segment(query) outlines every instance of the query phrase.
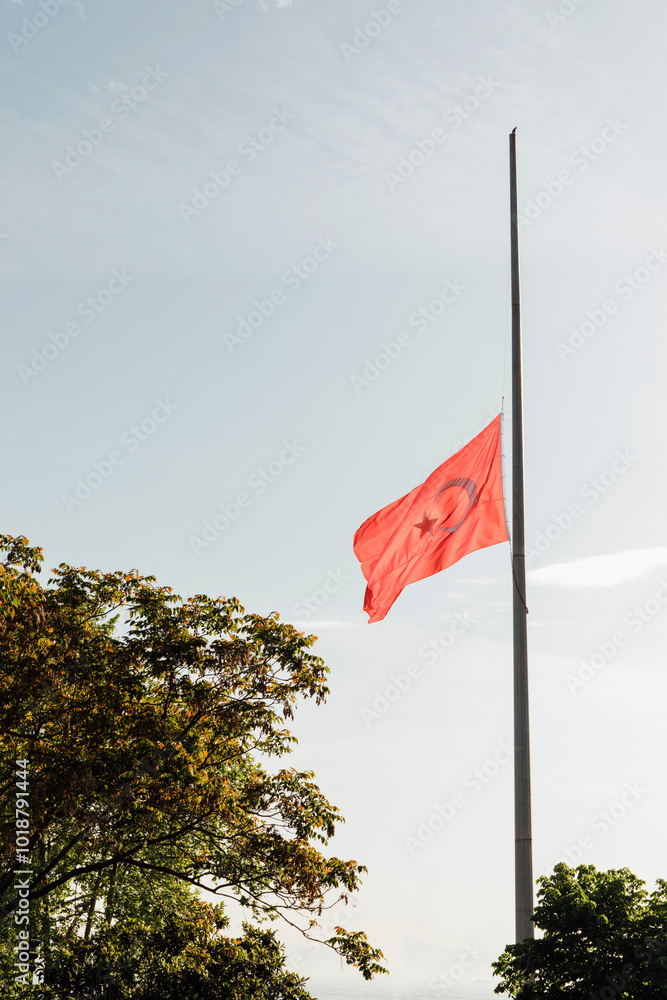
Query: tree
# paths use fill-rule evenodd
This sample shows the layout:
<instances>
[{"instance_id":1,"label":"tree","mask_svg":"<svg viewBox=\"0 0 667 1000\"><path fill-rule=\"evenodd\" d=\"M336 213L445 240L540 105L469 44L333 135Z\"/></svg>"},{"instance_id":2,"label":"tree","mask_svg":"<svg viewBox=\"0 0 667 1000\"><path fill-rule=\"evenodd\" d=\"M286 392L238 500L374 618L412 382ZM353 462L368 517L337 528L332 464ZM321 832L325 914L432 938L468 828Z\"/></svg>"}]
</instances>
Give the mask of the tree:
<instances>
[{"instance_id":1,"label":"tree","mask_svg":"<svg viewBox=\"0 0 667 1000\"><path fill-rule=\"evenodd\" d=\"M150 919L133 918L104 927L87 942L71 937L59 945L49 972L49 981L56 997L90 998L103 997L107 1000L261 1000L313 1000L304 987L305 980L284 968L284 953L271 931L244 924L244 935L239 938L224 937L218 932L226 923L219 910L193 899L187 914L171 907L153 909Z\"/></svg>"},{"instance_id":2,"label":"tree","mask_svg":"<svg viewBox=\"0 0 667 1000\"><path fill-rule=\"evenodd\" d=\"M288 754L295 739L285 726L299 697L325 700L327 667L309 651L315 639L270 616L247 615L236 599L197 595L186 600L137 571L104 573L60 564L45 588L37 580L43 553L23 537L0 536L0 680L0 752L4 763L2 797L3 869L0 873L0 917L16 917L21 905L15 872L17 865L31 863L31 918L48 951L51 941L68 932L86 943L119 923L145 918L146 885L154 901L177 900L177 889L206 890L241 903L257 920L282 918L315 940L323 911L348 898L359 886L364 866L321 853L342 817L313 782L313 774L283 767L272 774L260 761ZM363 932L340 929L325 942L369 978L385 969L378 963L383 954L369 944ZM29 855L15 847L16 761L26 762L29 791L20 801L29 812Z\"/></svg>"},{"instance_id":3,"label":"tree","mask_svg":"<svg viewBox=\"0 0 667 1000\"><path fill-rule=\"evenodd\" d=\"M576 1000L608 1000L624 998L650 999L667 997L667 881L658 880L656 889L649 895L643 882L626 869L601 872L591 865L580 865L575 870L560 862L552 875L539 878L538 902L533 920L544 936L508 946L493 967L501 981L494 991L525 1000L554 1000L566 997Z\"/></svg>"},{"instance_id":4,"label":"tree","mask_svg":"<svg viewBox=\"0 0 667 1000\"><path fill-rule=\"evenodd\" d=\"M142 917L105 925L87 939L68 930L55 929L47 972L48 983L36 986L16 986L10 959L4 963L0 994L3 1000L160 1000L314 1000L305 988L305 980L285 968L285 955L273 932L246 924L241 938L224 937L219 930L228 924L220 906L214 908L193 897L186 912L171 904L149 906Z\"/></svg>"}]
</instances>

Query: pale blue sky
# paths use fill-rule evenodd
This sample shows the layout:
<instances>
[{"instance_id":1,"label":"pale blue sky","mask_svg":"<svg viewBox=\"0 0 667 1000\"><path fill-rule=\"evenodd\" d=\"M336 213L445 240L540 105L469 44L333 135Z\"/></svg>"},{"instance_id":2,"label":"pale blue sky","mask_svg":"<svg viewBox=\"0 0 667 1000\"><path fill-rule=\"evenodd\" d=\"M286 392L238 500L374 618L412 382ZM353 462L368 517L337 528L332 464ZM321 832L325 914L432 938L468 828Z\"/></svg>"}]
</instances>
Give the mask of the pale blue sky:
<instances>
[{"instance_id":1,"label":"pale blue sky","mask_svg":"<svg viewBox=\"0 0 667 1000\"><path fill-rule=\"evenodd\" d=\"M532 219L522 229L527 539L544 550L530 565L535 875L549 871L567 846L592 834L583 860L604 867L627 865L649 881L665 874L663 851L667 807L662 782L665 613L657 595L667 574L664 519L667 374L664 313L667 278L663 111L665 12L658 0L560 3L544 0L376 3L245 0L236 7L214 2L70 3L48 17L34 0L2 0L5 194L0 222L5 336L3 340L5 493L2 530L44 545L48 567L62 560L108 569L137 567L181 591L236 594L249 610L305 621L299 606L333 591L310 618L332 672L329 705L300 712L298 761L310 767L348 820L331 847L370 865L357 921L386 952L397 977L443 969L440 952L474 944L497 954L513 934L511 768L505 766L428 844L411 855L405 842L512 734L508 546L496 546L406 590L383 623L367 626L362 611L364 582L351 550L354 531L371 513L410 490L492 418L509 388L505 367L508 312L507 134L518 126L520 206ZM362 714L412 662L424 668L418 681L375 720ZM250 498L245 510L205 548L191 542L241 492ZM379 377L360 386L365 365L406 329L413 340ZM648 789L604 835L591 826L624 793L626 781ZM409 317L440 294L447 280L465 290L421 331ZM472 626L432 664L419 651L464 614ZM237 164L197 215L183 209L229 162ZM243 343L233 344L240 321L271 301L275 310ZM78 506L67 500L97 464L110 475ZM615 652L584 686L571 679L610 641ZM304 967L323 977L339 968L305 954ZM265 490L253 477L276 461ZM598 319L588 338L571 330Z\"/></svg>"}]
</instances>

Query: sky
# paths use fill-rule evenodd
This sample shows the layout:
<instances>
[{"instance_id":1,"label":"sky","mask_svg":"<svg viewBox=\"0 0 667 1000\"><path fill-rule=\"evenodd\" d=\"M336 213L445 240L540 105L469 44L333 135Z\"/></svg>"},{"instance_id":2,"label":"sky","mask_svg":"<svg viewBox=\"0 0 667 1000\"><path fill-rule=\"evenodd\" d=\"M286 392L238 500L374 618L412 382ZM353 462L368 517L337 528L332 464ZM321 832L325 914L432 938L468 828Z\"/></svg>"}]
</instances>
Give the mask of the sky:
<instances>
[{"instance_id":1,"label":"sky","mask_svg":"<svg viewBox=\"0 0 667 1000\"><path fill-rule=\"evenodd\" d=\"M4 531L43 546L47 569L60 563L152 573L180 593L237 596L250 612L272 613L320 637L315 648L331 669L328 703L298 710L294 766L312 768L322 789L346 817L330 848L369 867L355 910L337 921L366 933L387 955L393 985L422 978L436 994L457 957L469 954L467 979L489 979L489 963L513 938L512 671L509 546L491 547L404 591L385 620L369 627L362 609L365 584L352 550L353 533L367 517L417 485L504 409L510 431L508 133L517 126L524 373L525 476L535 877L549 873L557 861L629 868L651 885L665 872L664 710L667 622L666 450L667 141L663 127L665 7L656 0L634 6L614 0L517 0L512 4L423 0L236 0L79 2L2 0L4 191L2 211ZM357 996L370 995L357 973L290 937L288 954L316 995L334 982Z\"/></svg>"}]
</instances>

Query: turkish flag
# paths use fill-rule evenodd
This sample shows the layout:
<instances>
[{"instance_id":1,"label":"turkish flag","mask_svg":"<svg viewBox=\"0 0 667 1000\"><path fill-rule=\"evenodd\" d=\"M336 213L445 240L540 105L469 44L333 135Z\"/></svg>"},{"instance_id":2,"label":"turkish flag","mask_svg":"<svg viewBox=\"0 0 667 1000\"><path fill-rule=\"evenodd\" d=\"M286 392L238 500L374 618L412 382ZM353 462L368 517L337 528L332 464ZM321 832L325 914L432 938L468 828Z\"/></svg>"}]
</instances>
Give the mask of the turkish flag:
<instances>
[{"instance_id":1,"label":"turkish flag","mask_svg":"<svg viewBox=\"0 0 667 1000\"><path fill-rule=\"evenodd\" d=\"M407 584L424 579L455 563L469 552L508 540L503 496L499 415L478 435L431 474L424 483L369 518L357 531L354 538L354 550L368 584L364 604L370 623L382 620Z\"/></svg>"}]
</instances>

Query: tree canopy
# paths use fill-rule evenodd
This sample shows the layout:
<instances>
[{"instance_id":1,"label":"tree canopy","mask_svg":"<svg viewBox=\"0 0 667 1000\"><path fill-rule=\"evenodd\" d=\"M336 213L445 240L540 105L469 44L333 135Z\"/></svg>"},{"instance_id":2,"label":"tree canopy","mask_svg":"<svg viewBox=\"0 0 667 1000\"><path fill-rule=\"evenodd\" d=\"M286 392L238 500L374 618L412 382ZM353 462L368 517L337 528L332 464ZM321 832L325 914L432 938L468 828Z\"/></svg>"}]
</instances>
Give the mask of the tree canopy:
<instances>
[{"instance_id":1,"label":"tree canopy","mask_svg":"<svg viewBox=\"0 0 667 1000\"><path fill-rule=\"evenodd\" d=\"M57 977L68 961L90 971L93 953L116 948L122 936L138 964L150 962L143 942L153 935L171 940L177 960L173 976L192 959L193 968L233 963L238 970L258 954L267 969L281 967L281 951L271 932L248 926L244 939L222 938L223 910L198 901L203 888L224 900L236 899L257 922L280 917L317 941L321 914L358 889L364 866L322 852L342 818L313 781L314 774L283 766L271 772L265 762L288 755L295 739L286 726L300 697L325 701L328 669L310 650L314 641L277 617L247 614L236 599L198 595L185 599L137 571L104 573L61 563L45 587L37 579L43 552L22 537L0 536L0 745L3 763L3 869L0 873L0 917L15 918L20 898L16 885L15 809L16 761L28 762L29 846L32 933L38 930L47 951L47 979ZM370 946L363 932L338 928L325 942L367 978L384 970L380 951Z\"/></svg>"},{"instance_id":2,"label":"tree canopy","mask_svg":"<svg viewBox=\"0 0 667 1000\"><path fill-rule=\"evenodd\" d=\"M644 883L626 868L601 872L591 865L580 865L575 870L559 862L552 875L539 878L538 902L532 919L543 935L508 947L492 967L501 980L495 991L522 1000L559 1000L564 997L576 1000L608 1000L626 998L649 1000L667 997L667 881L658 879L656 890L649 894Z\"/></svg>"}]
</instances>

